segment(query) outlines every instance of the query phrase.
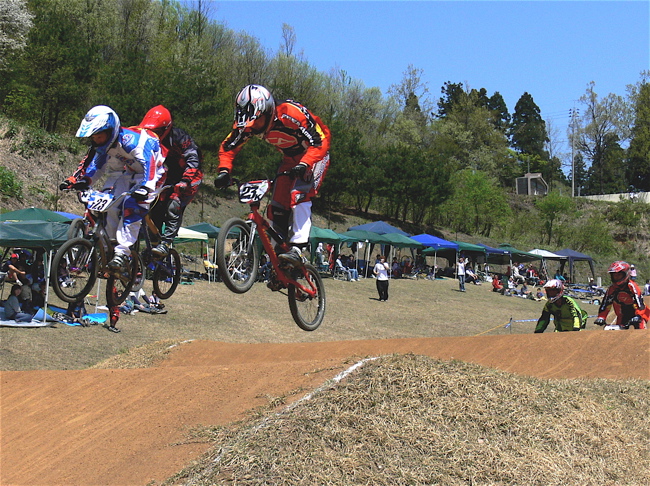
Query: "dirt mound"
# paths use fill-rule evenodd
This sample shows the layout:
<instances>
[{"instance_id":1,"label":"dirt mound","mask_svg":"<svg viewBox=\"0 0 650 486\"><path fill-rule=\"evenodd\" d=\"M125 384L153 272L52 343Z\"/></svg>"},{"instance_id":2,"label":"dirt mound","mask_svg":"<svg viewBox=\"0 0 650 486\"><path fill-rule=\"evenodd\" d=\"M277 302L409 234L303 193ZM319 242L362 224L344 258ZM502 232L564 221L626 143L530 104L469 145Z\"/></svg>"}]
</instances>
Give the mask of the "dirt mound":
<instances>
[{"instance_id":1,"label":"dirt mound","mask_svg":"<svg viewBox=\"0 0 650 486\"><path fill-rule=\"evenodd\" d=\"M575 378L650 379L650 334L644 331L594 332L577 333L416 339L287 344L230 344L202 341L182 345L156 368L99 370L3 372L1 401L2 445L1 485L69 484L142 485L154 481L159 482L174 474L208 448L208 444L184 442L187 430L201 424L226 424L242 418L251 410L281 396L296 399L348 367L360 357L397 353L414 353L442 359L458 359L525 375L549 378Z\"/></svg>"}]
</instances>

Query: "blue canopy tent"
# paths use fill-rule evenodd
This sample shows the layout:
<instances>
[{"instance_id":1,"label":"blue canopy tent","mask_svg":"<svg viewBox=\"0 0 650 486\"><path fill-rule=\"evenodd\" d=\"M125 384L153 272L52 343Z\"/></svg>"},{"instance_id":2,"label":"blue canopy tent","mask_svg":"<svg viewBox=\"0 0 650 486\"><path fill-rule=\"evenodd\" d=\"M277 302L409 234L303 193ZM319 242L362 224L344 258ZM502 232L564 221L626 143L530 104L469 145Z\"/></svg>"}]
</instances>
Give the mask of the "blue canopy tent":
<instances>
[{"instance_id":1,"label":"blue canopy tent","mask_svg":"<svg viewBox=\"0 0 650 486\"><path fill-rule=\"evenodd\" d=\"M486 262L491 263L503 265L507 265L511 264L511 257L510 253L506 250L502 249L494 248L484 244L479 243L479 246L485 247L486 255Z\"/></svg>"},{"instance_id":2,"label":"blue canopy tent","mask_svg":"<svg viewBox=\"0 0 650 486\"><path fill-rule=\"evenodd\" d=\"M396 233L400 234L404 236L409 236L409 234L396 227L393 226L383 221L378 221L355 226L348 228L348 230L360 230L373 232L381 235L391 233Z\"/></svg>"},{"instance_id":3,"label":"blue canopy tent","mask_svg":"<svg viewBox=\"0 0 650 486\"><path fill-rule=\"evenodd\" d=\"M448 241L438 237L427 234L419 234L411 238L422 243L426 247L423 251L422 254L426 256L434 255L434 267L437 267L437 258L439 254L443 257L450 261L455 261L459 248L459 244L454 242Z\"/></svg>"},{"instance_id":4,"label":"blue canopy tent","mask_svg":"<svg viewBox=\"0 0 650 486\"><path fill-rule=\"evenodd\" d=\"M588 262L591 272L592 276L595 280L595 273L593 261L592 257L589 256L568 248L555 252L558 255L567 257L567 260L569 264L569 281L573 283L575 280L575 262L582 261ZM560 273L564 274L564 269L566 261L562 260L560 264Z\"/></svg>"}]
</instances>

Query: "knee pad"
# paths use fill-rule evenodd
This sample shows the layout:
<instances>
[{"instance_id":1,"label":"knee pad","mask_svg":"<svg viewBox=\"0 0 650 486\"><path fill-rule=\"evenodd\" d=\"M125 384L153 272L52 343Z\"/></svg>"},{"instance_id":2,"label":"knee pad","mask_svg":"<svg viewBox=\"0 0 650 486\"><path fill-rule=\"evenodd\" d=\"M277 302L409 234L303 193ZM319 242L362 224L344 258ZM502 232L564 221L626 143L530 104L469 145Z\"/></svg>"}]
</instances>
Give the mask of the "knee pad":
<instances>
[{"instance_id":1,"label":"knee pad","mask_svg":"<svg viewBox=\"0 0 650 486\"><path fill-rule=\"evenodd\" d=\"M167 208L167 212L169 217L172 218L176 218L180 216L181 208L181 202L177 199L172 199L169 204Z\"/></svg>"}]
</instances>

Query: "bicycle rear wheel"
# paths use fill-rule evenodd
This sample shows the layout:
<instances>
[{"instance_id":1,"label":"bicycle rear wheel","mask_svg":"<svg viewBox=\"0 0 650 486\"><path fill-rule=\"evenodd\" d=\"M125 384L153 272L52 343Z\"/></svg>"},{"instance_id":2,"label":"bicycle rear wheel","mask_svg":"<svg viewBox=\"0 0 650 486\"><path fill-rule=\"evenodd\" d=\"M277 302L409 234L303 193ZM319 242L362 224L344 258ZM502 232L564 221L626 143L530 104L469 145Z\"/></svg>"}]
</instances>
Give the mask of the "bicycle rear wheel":
<instances>
[{"instance_id":1,"label":"bicycle rear wheel","mask_svg":"<svg viewBox=\"0 0 650 486\"><path fill-rule=\"evenodd\" d=\"M124 269L118 275L112 274L107 280L106 295L107 305L110 307L119 306L126 300L136 280L136 277L139 270L139 259L132 254L128 259Z\"/></svg>"},{"instance_id":2,"label":"bicycle rear wheel","mask_svg":"<svg viewBox=\"0 0 650 486\"><path fill-rule=\"evenodd\" d=\"M53 259L52 264L51 276L52 286L57 296L63 301L69 303L76 303L80 301L89 293L97 279L97 265L98 257L97 252L92 242L83 238L74 238L64 243L59 249Z\"/></svg>"},{"instance_id":3,"label":"bicycle rear wheel","mask_svg":"<svg viewBox=\"0 0 650 486\"><path fill-rule=\"evenodd\" d=\"M218 233L216 256L219 274L222 280L229 289L236 293L246 293L256 281L259 263L258 251L255 245L251 240L251 231L249 225L239 218L233 218L225 222Z\"/></svg>"},{"instance_id":4,"label":"bicycle rear wheel","mask_svg":"<svg viewBox=\"0 0 650 486\"><path fill-rule=\"evenodd\" d=\"M306 288L315 288L317 294L313 297L291 284L288 290L288 297L289 305L293 319L300 328L306 331L312 331L318 328L324 319L326 304L326 299L324 286L321 278L316 268L309 264L305 264L304 271L294 270L294 279Z\"/></svg>"},{"instance_id":5,"label":"bicycle rear wheel","mask_svg":"<svg viewBox=\"0 0 650 486\"><path fill-rule=\"evenodd\" d=\"M165 257L154 261L155 268L153 274L153 288L156 295L161 299L167 299L171 297L180 283L182 269L180 255L175 249L170 249L169 254Z\"/></svg>"}]
</instances>

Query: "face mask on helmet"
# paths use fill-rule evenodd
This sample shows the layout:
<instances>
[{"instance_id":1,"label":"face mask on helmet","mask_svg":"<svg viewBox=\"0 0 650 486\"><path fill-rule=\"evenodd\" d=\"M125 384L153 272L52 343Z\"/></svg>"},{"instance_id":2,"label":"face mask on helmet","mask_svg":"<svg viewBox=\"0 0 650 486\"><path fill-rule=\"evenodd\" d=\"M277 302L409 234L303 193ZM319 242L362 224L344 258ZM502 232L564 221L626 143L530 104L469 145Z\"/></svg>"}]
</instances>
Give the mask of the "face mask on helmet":
<instances>
[{"instance_id":1,"label":"face mask on helmet","mask_svg":"<svg viewBox=\"0 0 650 486\"><path fill-rule=\"evenodd\" d=\"M85 116L76 134L77 138L89 138L101 132L107 132L106 141L100 145L93 144L98 152L106 151L113 143L116 139L119 132L120 124L119 118L115 112L107 106L100 105L91 109Z\"/></svg>"},{"instance_id":2,"label":"face mask on helmet","mask_svg":"<svg viewBox=\"0 0 650 486\"><path fill-rule=\"evenodd\" d=\"M265 132L273 118L275 107L275 103L271 94L266 88L256 85L250 85L242 89L236 98L235 107L235 118L233 128L258 134Z\"/></svg>"}]
</instances>

